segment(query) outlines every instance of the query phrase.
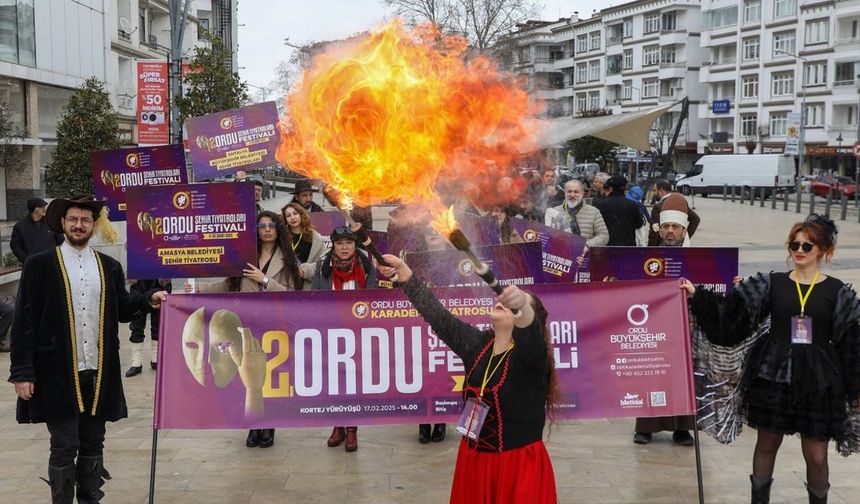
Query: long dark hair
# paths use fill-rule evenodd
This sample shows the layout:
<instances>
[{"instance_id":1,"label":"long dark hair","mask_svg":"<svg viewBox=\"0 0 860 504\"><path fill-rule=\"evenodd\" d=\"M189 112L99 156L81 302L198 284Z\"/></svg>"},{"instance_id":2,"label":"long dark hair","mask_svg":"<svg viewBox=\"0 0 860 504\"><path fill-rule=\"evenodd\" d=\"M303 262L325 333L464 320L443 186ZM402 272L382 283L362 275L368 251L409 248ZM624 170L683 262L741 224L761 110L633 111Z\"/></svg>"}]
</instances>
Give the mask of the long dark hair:
<instances>
[{"instance_id":1,"label":"long dark hair","mask_svg":"<svg viewBox=\"0 0 860 504\"><path fill-rule=\"evenodd\" d=\"M529 292L531 300L535 318L537 320L540 334L546 343L548 357L547 368L548 377L545 401L546 411L551 423L554 423L556 412L556 408L561 399L560 386L556 369L553 349L550 336L550 332L547 327L548 313L540 298Z\"/></svg>"},{"instance_id":2,"label":"long dark hair","mask_svg":"<svg viewBox=\"0 0 860 504\"><path fill-rule=\"evenodd\" d=\"M275 245L281 252L284 263L284 269L288 272L288 277L292 282L293 289L300 290L303 284L299 270L299 262L289 242L288 233L286 226L275 212L266 210L259 213L256 218L256 224L259 224L262 218L269 218L275 225L276 236ZM230 291L239 291L242 277L232 277L228 279L228 287ZM257 253L258 265L262 247L262 242L257 231Z\"/></svg>"}]
</instances>

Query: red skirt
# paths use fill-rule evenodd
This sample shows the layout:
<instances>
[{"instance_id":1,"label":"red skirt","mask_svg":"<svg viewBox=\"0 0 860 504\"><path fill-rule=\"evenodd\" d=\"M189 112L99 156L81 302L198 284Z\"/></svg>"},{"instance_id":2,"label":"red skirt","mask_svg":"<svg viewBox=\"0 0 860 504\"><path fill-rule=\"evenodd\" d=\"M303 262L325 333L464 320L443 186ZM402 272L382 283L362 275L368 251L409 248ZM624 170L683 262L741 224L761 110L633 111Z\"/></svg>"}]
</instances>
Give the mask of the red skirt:
<instances>
[{"instance_id":1,"label":"red skirt","mask_svg":"<svg viewBox=\"0 0 860 504\"><path fill-rule=\"evenodd\" d=\"M455 468L450 500L451 504L555 504L557 500L554 476L552 465L543 442L539 441L511 450L500 452L481 452L468 447L465 439L461 441Z\"/></svg>"}]
</instances>

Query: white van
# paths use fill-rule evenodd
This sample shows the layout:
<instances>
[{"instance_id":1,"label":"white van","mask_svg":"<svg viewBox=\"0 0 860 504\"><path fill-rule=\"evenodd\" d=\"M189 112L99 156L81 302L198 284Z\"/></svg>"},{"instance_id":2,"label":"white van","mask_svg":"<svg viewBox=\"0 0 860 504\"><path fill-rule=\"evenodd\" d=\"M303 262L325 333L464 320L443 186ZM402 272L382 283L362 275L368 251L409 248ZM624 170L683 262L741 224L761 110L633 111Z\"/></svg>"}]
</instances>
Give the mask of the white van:
<instances>
[{"instance_id":1,"label":"white van","mask_svg":"<svg viewBox=\"0 0 860 504\"><path fill-rule=\"evenodd\" d=\"M705 196L723 192L724 185L728 185L730 192L733 185L747 190L763 187L767 189L780 188L790 188L794 186L795 169L793 157L780 154L748 154L746 155L706 155L699 159L688 175L677 182L676 187L684 194L696 193Z\"/></svg>"}]
</instances>

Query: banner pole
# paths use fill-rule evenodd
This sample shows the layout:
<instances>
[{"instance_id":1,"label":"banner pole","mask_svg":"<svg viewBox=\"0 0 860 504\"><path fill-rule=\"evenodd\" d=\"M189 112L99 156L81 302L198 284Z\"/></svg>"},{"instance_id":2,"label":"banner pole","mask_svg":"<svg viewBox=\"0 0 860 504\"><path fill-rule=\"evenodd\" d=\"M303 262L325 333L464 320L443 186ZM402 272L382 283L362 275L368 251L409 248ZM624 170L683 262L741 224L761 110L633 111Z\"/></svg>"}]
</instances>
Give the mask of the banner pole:
<instances>
[{"instance_id":1,"label":"banner pole","mask_svg":"<svg viewBox=\"0 0 860 504\"><path fill-rule=\"evenodd\" d=\"M155 500L155 486L156 470L157 452L158 430L157 428L153 427L152 436L151 465L150 471L149 494L148 504L154 504ZM697 443L697 450L698 448L698 441ZM697 454L697 461L698 459L698 452Z\"/></svg>"},{"instance_id":2,"label":"banner pole","mask_svg":"<svg viewBox=\"0 0 860 504\"><path fill-rule=\"evenodd\" d=\"M698 428L698 416L694 414L694 427L693 431L694 437L694 443L696 466L698 488L699 504L704 504L704 498L703 477L700 448L700 440Z\"/></svg>"}]
</instances>

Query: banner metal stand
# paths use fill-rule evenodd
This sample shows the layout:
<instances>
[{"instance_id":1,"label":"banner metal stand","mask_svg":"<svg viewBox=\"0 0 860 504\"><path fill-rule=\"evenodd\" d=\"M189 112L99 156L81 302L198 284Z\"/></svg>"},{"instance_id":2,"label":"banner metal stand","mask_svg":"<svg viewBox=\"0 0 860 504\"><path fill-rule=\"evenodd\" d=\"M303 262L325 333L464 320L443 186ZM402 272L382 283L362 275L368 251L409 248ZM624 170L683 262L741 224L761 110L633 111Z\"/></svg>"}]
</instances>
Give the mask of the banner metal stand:
<instances>
[{"instance_id":1,"label":"banner metal stand","mask_svg":"<svg viewBox=\"0 0 860 504\"><path fill-rule=\"evenodd\" d=\"M694 414L694 427L693 431L694 439L694 445L696 466L698 490L699 504L704 504L704 499L703 476L700 448L700 440L698 428L698 416Z\"/></svg>"},{"instance_id":2,"label":"banner metal stand","mask_svg":"<svg viewBox=\"0 0 860 504\"><path fill-rule=\"evenodd\" d=\"M152 436L151 463L150 471L149 494L149 504L154 504L155 500L155 488L156 470L157 452L158 432L157 428L153 427Z\"/></svg>"}]
</instances>

